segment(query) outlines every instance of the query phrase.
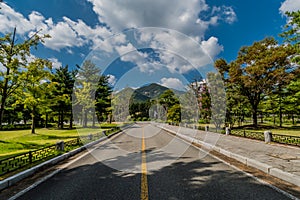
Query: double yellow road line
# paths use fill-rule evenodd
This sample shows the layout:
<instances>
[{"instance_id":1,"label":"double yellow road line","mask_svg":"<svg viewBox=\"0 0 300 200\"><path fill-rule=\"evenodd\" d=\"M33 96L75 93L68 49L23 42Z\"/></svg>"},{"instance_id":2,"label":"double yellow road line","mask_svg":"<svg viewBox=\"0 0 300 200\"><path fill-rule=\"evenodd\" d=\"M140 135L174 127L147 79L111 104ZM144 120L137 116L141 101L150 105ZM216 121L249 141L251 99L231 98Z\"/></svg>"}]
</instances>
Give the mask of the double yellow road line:
<instances>
[{"instance_id":1,"label":"double yellow road line","mask_svg":"<svg viewBox=\"0 0 300 200\"><path fill-rule=\"evenodd\" d=\"M144 133L144 129L143 127L142 144L142 156L141 173L141 200L148 200L148 189L147 174L147 170L146 153L146 149Z\"/></svg>"}]
</instances>

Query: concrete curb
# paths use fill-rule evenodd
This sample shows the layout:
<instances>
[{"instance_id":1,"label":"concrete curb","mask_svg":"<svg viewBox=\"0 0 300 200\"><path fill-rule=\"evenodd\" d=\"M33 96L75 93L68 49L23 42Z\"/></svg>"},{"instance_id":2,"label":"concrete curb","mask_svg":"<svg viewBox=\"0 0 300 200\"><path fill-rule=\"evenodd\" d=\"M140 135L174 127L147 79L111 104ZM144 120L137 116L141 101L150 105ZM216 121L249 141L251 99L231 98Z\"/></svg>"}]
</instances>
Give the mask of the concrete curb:
<instances>
[{"instance_id":1,"label":"concrete curb","mask_svg":"<svg viewBox=\"0 0 300 200\"><path fill-rule=\"evenodd\" d=\"M168 129L164 127L158 126L160 128L188 141L192 143L196 143L203 146L208 149L217 151L218 152L228 157L236 160L246 165L257 169L263 172L280 179L286 181L299 187L300 187L300 176L286 172L280 169L273 167L269 165L250 158L234 153L231 152L227 150L220 148L191 137L184 135Z\"/></svg>"},{"instance_id":2,"label":"concrete curb","mask_svg":"<svg viewBox=\"0 0 300 200\"><path fill-rule=\"evenodd\" d=\"M114 133L109 135L108 137L103 137L97 140L84 145L78 148L66 153L51 159L42 163L31 168L26 170L0 181L0 191L11 186L24 179L32 175L38 171L47 167L52 166L60 162L81 152L94 145L107 139L120 132L121 131L118 131Z\"/></svg>"}]
</instances>

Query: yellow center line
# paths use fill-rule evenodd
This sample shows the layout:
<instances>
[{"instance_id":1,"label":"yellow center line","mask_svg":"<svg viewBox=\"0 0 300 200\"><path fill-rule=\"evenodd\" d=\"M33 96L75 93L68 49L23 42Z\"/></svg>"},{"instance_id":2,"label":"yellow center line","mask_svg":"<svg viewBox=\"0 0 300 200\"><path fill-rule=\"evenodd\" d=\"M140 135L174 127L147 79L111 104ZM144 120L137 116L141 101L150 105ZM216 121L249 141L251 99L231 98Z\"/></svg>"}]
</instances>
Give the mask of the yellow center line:
<instances>
[{"instance_id":1,"label":"yellow center line","mask_svg":"<svg viewBox=\"0 0 300 200\"><path fill-rule=\"evenodd\" d=\"M146 148L144 134L144 129L143 127L142 144L142 156L141 173L141 199L144 200L148 200L148 187L147 176L147 172L146 155Z\"/></svg>"}]
</instances>

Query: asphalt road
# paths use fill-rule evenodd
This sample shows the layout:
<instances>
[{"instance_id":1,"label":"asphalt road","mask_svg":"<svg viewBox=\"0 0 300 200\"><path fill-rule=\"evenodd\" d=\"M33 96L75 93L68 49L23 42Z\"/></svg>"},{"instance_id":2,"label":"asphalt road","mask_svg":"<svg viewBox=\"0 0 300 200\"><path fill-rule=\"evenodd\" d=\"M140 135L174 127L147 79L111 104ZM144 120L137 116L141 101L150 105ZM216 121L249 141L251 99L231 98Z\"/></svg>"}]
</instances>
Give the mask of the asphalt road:
<instances>
[{"instance_id":1,"label":"asphalt road","mask_svg":"<svg viewBox=\"0 0 300 200\"><path fill-rule=\"evenodd\" d=\"M104 144L98 145L95 149L54 176L18 198L19 199L35 199L33 200L43 199L47 200L52 199L65 200L78 199L124 200L145 199L165 200L190 199L248 199L266 199L279 200L289 199L284 195L269 187L247 176L243 173L234 169L218 160L208 155L203 157L204 154L196 148L149 124L137 124Z\"/></svg>"}]
</instances>

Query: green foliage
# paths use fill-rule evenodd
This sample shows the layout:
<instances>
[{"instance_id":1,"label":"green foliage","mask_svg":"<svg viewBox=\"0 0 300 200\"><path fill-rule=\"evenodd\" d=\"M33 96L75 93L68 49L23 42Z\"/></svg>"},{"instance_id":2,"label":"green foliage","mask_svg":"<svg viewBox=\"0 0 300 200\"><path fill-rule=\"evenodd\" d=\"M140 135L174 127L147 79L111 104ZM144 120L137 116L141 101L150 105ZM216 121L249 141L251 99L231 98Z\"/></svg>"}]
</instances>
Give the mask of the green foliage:
<instances>
[{"instance_id":1,"label":"green foliage","mask_svg":"<svg viewBox=\"0 0 300 200\"><path fill-rule=\"evenodd\" d=\"M131 102L129 106L129 112L132 119L139 121L146 121L148 119L149 115L149 110L151 106L150 100L146 102Z\"/></svg>"},{"instance_id":2,"label":"green foliage","mask_svg":"<svg viewBox=\"0 0 300 200\"><path fill-rule=\"evenodd\" d=\"M97 87L98 81L100 77L101 70L91 61L87 59L79 69L77 76L77 80L76 83L74 104L79 108L82 109L79 111L81 114L80 118L81 116L82 126L87 127L89 115L93 118L93 127L95 123L95 106L96 102L95 98L95 94ZM80 113L75 113L78 114Z\"/></svg>"},{"instance_id":3,"label":"green foliage","mask_svg":"<svg viewBox=\"0 0 300 200\"><path fill-rule=\"evenodd\" d=\"M37 45L42 42L45 38L49 38L51 36L47 35L40 36L37 34L35 34L30 38L21 43L16 43L15 39L16 31L15 27L13 34L8 34L1 38L0 39L0 62L5 70L0 70L0 94L1 98L0 107L0 126L2 126L4 112L8 98L16 93L16 91L23 85L19 78L23 75L24 69L28 64L28 59L31 55L31 48L33 47L37 48Z\"/></svg>"},{"instance_id":4,"label":"green foliage","mask_svg":"<svg viewBox=\"0 0 300 200\"><path fill-rule=\"evenodd\" d=\"M247 98L251 106L253 122L254 126L257 126L257 121L258 107L264 96L273 92L278 85L283 85L288 82L291 78L290 70L292 70L292 66L288 58L295 51L290 46L280 45L272 38L267 38L261 41L256 42L251 46L241 48L239 52L237 60L230 63L229 70L229 76L228 80L232 85L233 89L237 91L242 95Z\"/></svg>"},{"instance_id":5,"label":"green foliage","mask_svg":"<svg viewBox=\"0 0 300 200\"><path fill-rule=\"evenodd\" d=\"M287 24L285 26L285 30L284 32L280 34L280 36L285 38L285 40L293 45L297 53L293 56L293 60L294 62L299 64L300 65L300 24L300 10L293 12L286 12L286 16L287 15L289 19Z\"/></svg>"},{"instance_id":6,"label":"green foliage","mask_svg":"<svg viewBox=\"0 0 300 200\"><path fill-rule=\"evenodd\" d=\"M95 106L96 113L98 120L98 122L104 122L108 120L109 119L110 124L112 120L112 110L111 101L112 93L112 89L108 81L109 80L109 76L106 76L102 75L99 79L95 95L95 101L96 99Z\"/></svg>"},{"instance_id":7,"label":"green foliage","mask_svg":"<svg viewBox=\"0 0 300 200\"><path fill-rule=\"evenodd\" d=\"M80 114L79 118L81 118L82 123L85 128L87 125L89 118L93 118L92 119L93 126L95 126L96 118L98 119L98 122L103 122L108 120L108 118L110 123L112 120L111 98L112 90L110 85L108 81L109 77L101 74L101 70L91 61L87 59L79 69L77 77L74 101L75 106L79 109L77 114Z\"/></svg>"},{"instance_id":8,"label":"green foliage","mask_svg":"<svg viewBox=\"0 0 300 200\"><path fill-rule=\"evenodd\" d=\"M178 123L181 122L181 108L180 103L178 99L172 90L169 89L164 92L164 93L160 95L159 100L159 104L161 104L166 111L167 113L167 121L170 122L174 122Z\"/></svg>"},{"instance_id":9,"label":"green foliage","mask_svg":"<svg viewBox=\"0 0 300 200\"><path fill-rule=\"evenodd\" d=\"M225 89L223 81L221 75L218 73L213 73L211 72L207 74L208 85L209 91L210 89L211 105L211 118L216 127L217 130L220 130L221 126L221 125L225 123L225 120L226 104L225 105L226 100Z\"/></svg>"},{"instance_id":10,"label":"green foliage","mask_svg":"<svg viewBox=\"0 0 300 200\"><path fill-rule=\"evenodd\" d=\"M75 77L77 73L77 70L71 71L69 71L68 66L67 64L65 67L61 66L60 68L56 69L52 82L54 83L54 88L53 93L49 99L51 101L51 105L48 109L44 111L45 115L49 115L50 114L58 116L58 127L63 128L65 117L67 114L69 117L70 124L69 128L72 128L73 115L72 110L72 97L73 89L75 81ZM47 121L46 124L47 126Z\"/></svg>"},{"instance_id":11,"label":"green foliage","mask_svg":"<svg viewBox=\"0 0 300 200\"><path fill-rule=\"evenodd\" d=\"M52 75L50 71L52 67L52 63L46 60L42 59L36 59L30 63L26 66L26 70L23 71L19 81L25 86L21 91L20 89L20 94L19 98L16 102L16 104L23 104L24 108L28 108L31 112L32 122L32 128L30 132L35 133L36 118L38 111L42 109L46 104L48 100L46 97L47 91L52 91L53 84L49 81L52 79Z\"/></svg>"}]
</instances>

